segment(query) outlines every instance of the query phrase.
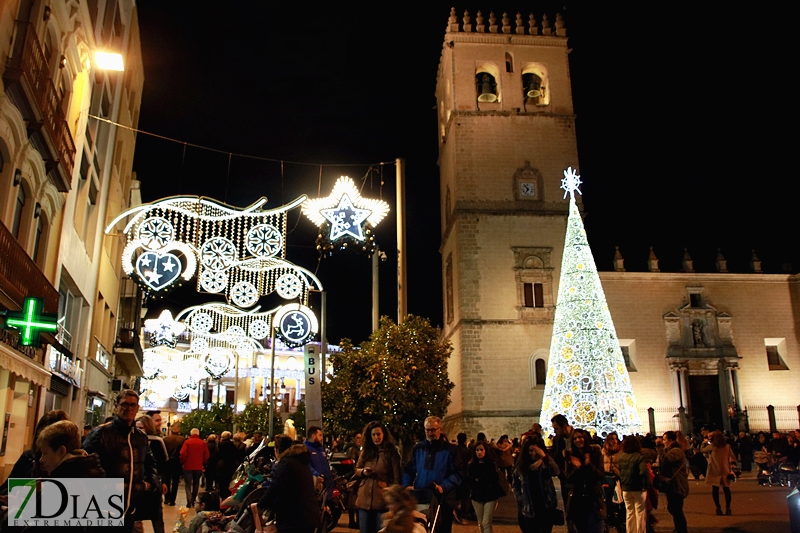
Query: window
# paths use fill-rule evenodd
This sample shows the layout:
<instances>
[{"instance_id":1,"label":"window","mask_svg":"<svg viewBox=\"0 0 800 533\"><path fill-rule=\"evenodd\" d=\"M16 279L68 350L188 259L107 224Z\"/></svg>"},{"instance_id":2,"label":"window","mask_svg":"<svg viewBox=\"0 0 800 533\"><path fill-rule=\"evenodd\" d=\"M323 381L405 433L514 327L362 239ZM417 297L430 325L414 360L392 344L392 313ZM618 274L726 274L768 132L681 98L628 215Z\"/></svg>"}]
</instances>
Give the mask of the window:
<instances>
[{"instance_id":1,"label":"window","mask_svg":"<svg viewBox=\"0 0 800 533\"><path fill-rule=\"evenodd\" d=\"M550 95L548 74L547 69L543 64L537 63L530 63L522 66L522 81L523 101L526 107L533 106L545 106L549 105Z\"/></svg>"},{"instance_id":2,"label":"window","mask_svg":"<svg viewBox=\"0 0 800 533\"><path fill-rule=\"evenodd\" d=\"M636 344L634 339L619 339L619 343L625 365L628 372L636 372L637 370L635 365L636 353Z\"/></svg>"},{"instance_id":3,"label":"window","mask_svg":"<svg viewBox=\"0 0 800 533\"><path fill-rule=\"evenodd\" d=\"M786 345L785 338L767 338L765 341L765 346L769 371L789 370L783 357L786 352Z\"/></svg>"},{"instance_id":4,"label":"window","mask_svg":"<svg viewBox=\"0 0 800 533\"><path fill-rule=\"evenodd\" d=\"M544 292L542 283L524 283L523 287L524 295L524 306L529 307L544 308Z\"/></svg>"},{"instance_id":5,"label":"window","mask_svg":"<svg viewBox=\"0 0 800 533\"><path fill-rule=\"evenodd\" d=\"M510 53L506 52L505 55L505 62L506 72L508 73L512 73L514 72L513 63L513 59Z\"/></svg>"},{"instance_id":6,"label":"window","mask_svg":"<svg viewBox=\"0 0 800 533\"><path fill-rule=\"evenodd\" d=\"M546 364L543 358L539 358L535 360L535 382L536 386L544 386L546 379Z\"/></svg>"},{"instance_id":7,"label":"window","mask_svg":"<svg viewBox=\"0 0 800 533\"><path fill-rule=\"evenodd\" d=\"M19 238L20 229L22 221L22 217L26 201L26 196L22 184L17 186L18 189L13 221L11 230L12 234L15 238Z\"/></svg>"},{"instance_id":8,"label":"window","mask_svg":"<svg viewBox=\"0 0 800 533\"><path fill-rule=\"evenodd\" d=\"M545 349L536 349L529 357L529 368L530 388L535 389L542 390L545 386L547 375L547 359L549 355L549 350Z\"/></svg>"},{"instance_id":9,"label":"window","mask_svg":"<svg viewBox=\"0 0 800 533\"><path fill-rule=\"evenodd\" d=\"M36 232L34 242L33 257L34 261L41 267L40 257L39 256L41 243L44 227L43 221L44 215L41 213L37 220Z\"/></svg>"},{"instance_id":10,"label":"window","mask_svg":"<svg viewBox=\"0 0 800 533\"><path fill-rule=\"evenodd\" d=\"M702 295L698 293L690 293L690 306L693 308L702 308L703 306Z\"/></svg>"}]
</instances>

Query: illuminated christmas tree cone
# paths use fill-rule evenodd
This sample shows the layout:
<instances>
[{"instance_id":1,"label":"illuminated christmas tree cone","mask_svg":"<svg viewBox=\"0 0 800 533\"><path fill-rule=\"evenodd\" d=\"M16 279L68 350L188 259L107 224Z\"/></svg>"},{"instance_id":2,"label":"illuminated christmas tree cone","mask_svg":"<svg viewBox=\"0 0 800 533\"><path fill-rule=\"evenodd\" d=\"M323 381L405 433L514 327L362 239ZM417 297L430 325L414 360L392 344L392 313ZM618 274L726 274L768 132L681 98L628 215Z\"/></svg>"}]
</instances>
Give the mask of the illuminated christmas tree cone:
<instances>
[{"instance_id":1,"label":"illuminated christmas tree cone","mask_svg":"<svg viewBox=\"0 0 800 533\"><path fill-rule=\"evenodd\" d=\"M555 414L564 414L573 427L595 431L602 437L615 430L620 436L639 432L641 424L630 380L616 333L574 195L581 182L573 169L565 170L562 186L570 195L570 203L556 310L540 421L546 428Z\"/></svg>"}]
</instances>

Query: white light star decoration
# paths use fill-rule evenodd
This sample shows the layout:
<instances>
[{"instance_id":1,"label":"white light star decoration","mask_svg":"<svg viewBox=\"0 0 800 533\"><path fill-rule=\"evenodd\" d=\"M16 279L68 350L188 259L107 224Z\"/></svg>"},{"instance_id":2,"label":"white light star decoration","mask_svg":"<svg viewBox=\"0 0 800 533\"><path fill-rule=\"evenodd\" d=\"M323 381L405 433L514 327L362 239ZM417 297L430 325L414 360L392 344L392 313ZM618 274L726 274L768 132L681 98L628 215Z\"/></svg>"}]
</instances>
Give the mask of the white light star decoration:
<instances>
[{"instance_id":1,"label":"white light star decoration","mask_svg":"<svg viewBox=\"0 0 800 533\"><path fill-rule=\"evenodd\" d=\"M574 192L577 191L580 195L582 193L579 188L582 182L580 179L580 175L577 175L575 170L571 167L568 167L568 169L564 170L564 177L561 181L561 188L565 190L564 197L565 199L569 193L571 198L574 198Z\"/></svg>"},{"instance_id":2,"label":"white light star decoration","mask_svg":"<svg viewBox=\"0 0 800 533\"><path fill-rule=\"evenodd\" d=\"M346 176L342 176L337 181L330 195L326 198L308 199L302 205L302 212L316 225L320 227L320 233L317 240L317 248L322 252L332 253L336 249L353 249L371 256L376 246L371 230L385 217L389 210L389 206L387 202L362 197L353 180Z\"/></svg>"},{"instance_id":3,"label":"white light star decoration","mask_svg":"<svg viewBox=\"0 0 800 533\"><path fill-rule=\"evenodd\" d=\"M157 319L151 319L145 320L145 330L151 334L150 339L150 344L152 347L163 346L174 348L177 342L177 337L185 331L186 327L183 323L175 321L172 314L169 310L163 310Z\"/></svg>"}]
</instances>

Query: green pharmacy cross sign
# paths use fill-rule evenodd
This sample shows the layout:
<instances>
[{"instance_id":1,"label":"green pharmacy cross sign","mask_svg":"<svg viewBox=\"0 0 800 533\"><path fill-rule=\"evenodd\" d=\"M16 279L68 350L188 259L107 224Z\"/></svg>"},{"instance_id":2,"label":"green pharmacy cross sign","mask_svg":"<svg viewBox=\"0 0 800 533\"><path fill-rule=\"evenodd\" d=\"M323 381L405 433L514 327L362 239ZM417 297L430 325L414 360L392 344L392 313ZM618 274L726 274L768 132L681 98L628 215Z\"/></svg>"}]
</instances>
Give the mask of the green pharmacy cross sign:
<instances>
[{"instance_id":1,"label":"green pharmacy cross sign","mask_svg":"<svg viewBox=\"0 0 800 533\"><path fill-rule=\"evenodd\" d=\"M40 332L55 332L57 329L57 317L53 314L46 314L42 312L44 307L44 300L41 298L25 297L22 311L5 311L5 327L19 330L20 334L20 345L25 346L40 346Z\"/></svg>"}]
</instances>

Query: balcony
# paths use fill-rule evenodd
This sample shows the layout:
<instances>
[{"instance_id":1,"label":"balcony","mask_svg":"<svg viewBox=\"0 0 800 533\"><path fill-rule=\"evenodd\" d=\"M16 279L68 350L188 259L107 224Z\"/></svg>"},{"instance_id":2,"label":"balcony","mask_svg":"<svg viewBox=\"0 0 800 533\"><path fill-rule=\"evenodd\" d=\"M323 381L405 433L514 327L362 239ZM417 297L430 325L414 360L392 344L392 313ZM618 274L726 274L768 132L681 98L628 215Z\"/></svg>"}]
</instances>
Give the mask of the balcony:
<instances>
[{"instance_id":1,"label":"balcony","mask_svg":"<svg viewBox=\"0 0 800 533\"><path fill-rule=\"evenodd\" d=\"M133 323L128 323L119 321L117 338L113 349L118 361L124 366L130 376L139 376L143 375L143 350L141 345L139 336L136 331Z\"/></svg>"},{"instance_id":2,"label":"balcony","mask_svg":"<svg viewBox=\"0 0 800 533\"><path fill-rule=\"evenodd\" d=\"M76 151L61 105L61 101L50 74L43 48L37 37L33 24L23 21L15 21L15 41L3 75L7 92L11 100L20 111L26 123L30 141L40 154L45 162L49 178L60 192L69 192Z\"/></svg>"},{"instance_id":3,"label":"balcony","mask_svg":"<svg viewBox=\"0 0 800 533\"><path fill-rule=\"evenodd\" d=\"M44 299L44 313L58 313L59 299L59 294L49 281L4 224L0 222L0 304L8 309L21 310L26 296L39 297Z\"/></svg>"}]
</instances>

